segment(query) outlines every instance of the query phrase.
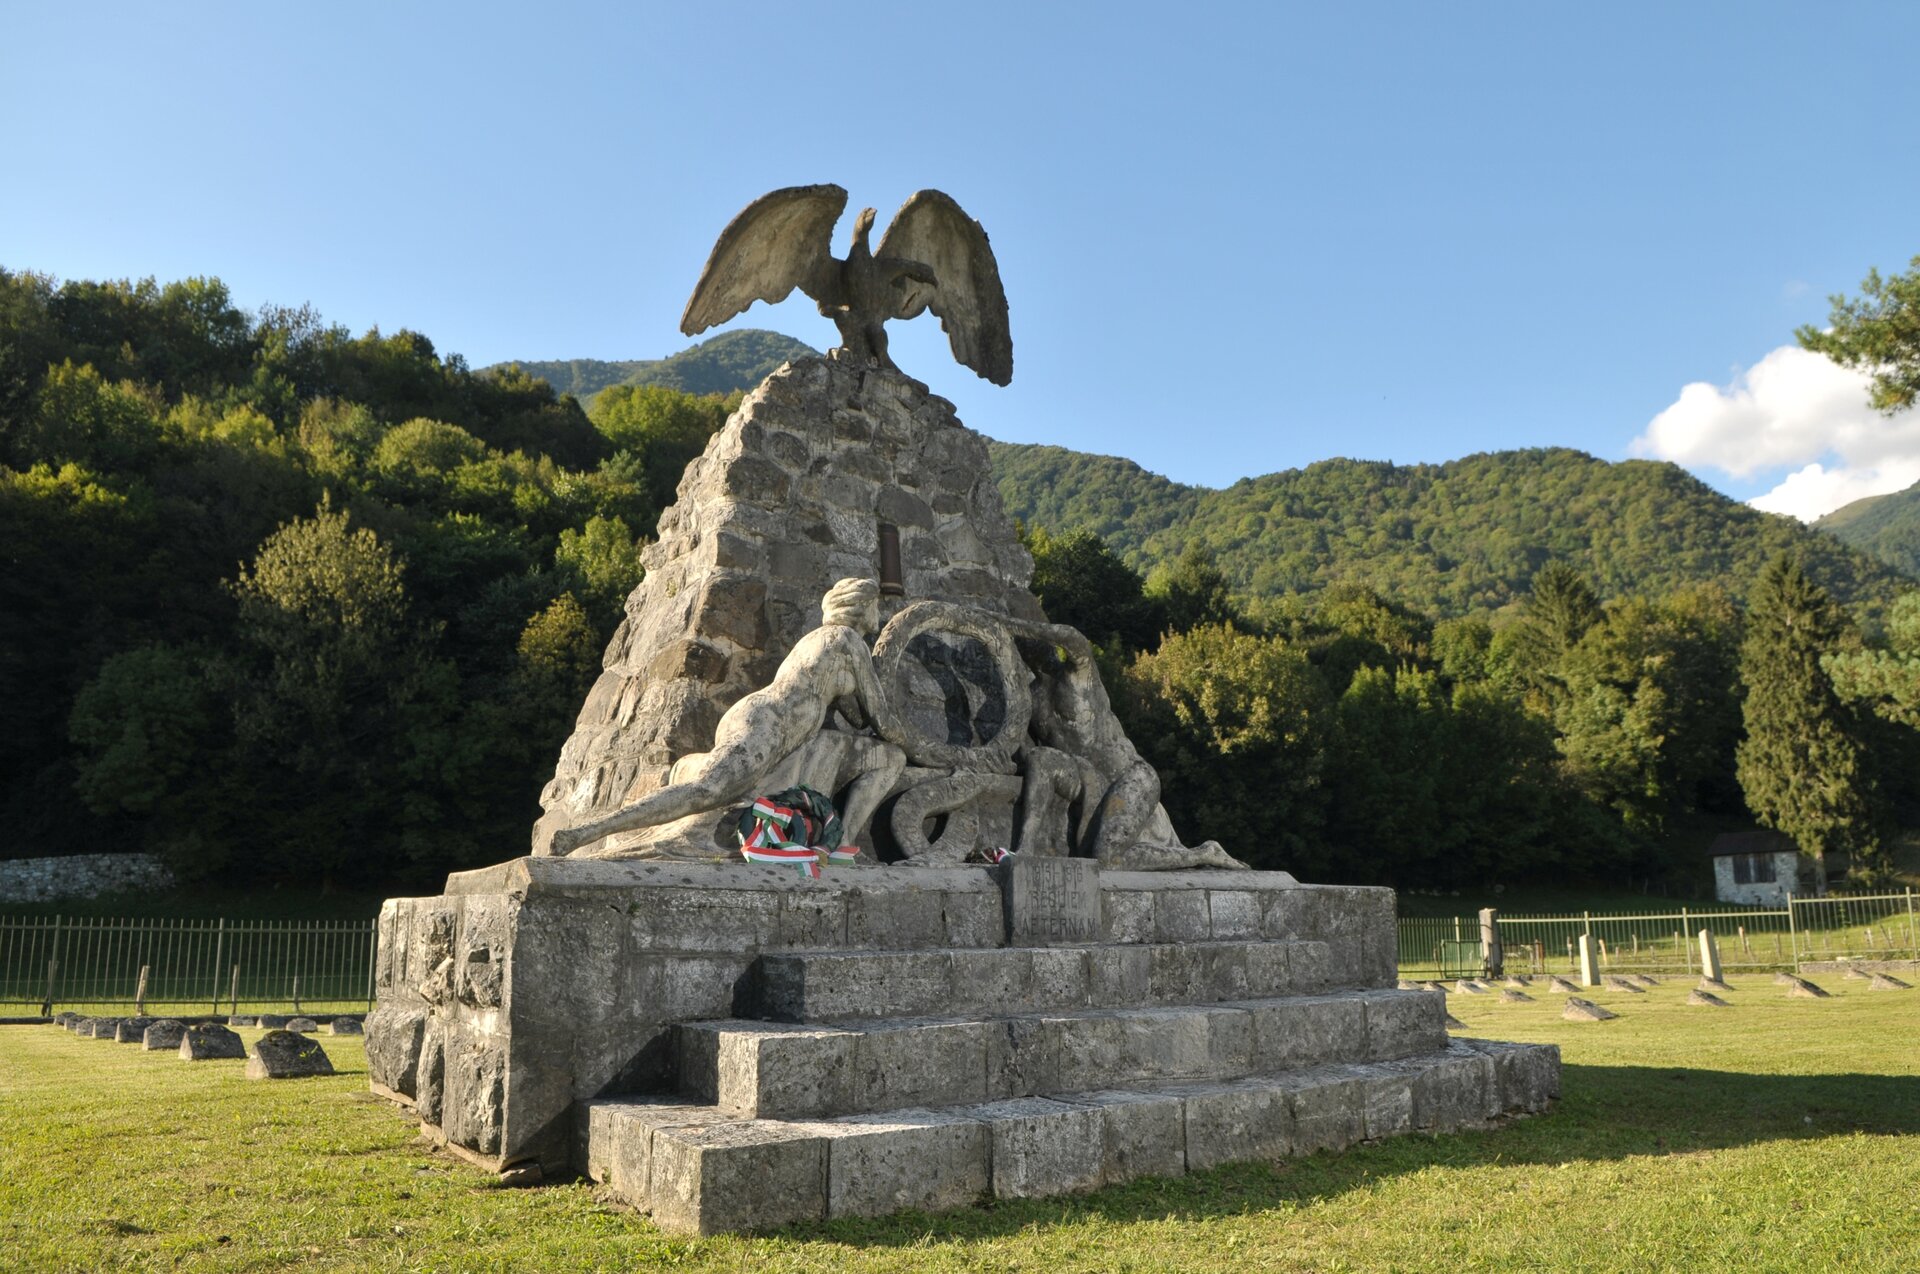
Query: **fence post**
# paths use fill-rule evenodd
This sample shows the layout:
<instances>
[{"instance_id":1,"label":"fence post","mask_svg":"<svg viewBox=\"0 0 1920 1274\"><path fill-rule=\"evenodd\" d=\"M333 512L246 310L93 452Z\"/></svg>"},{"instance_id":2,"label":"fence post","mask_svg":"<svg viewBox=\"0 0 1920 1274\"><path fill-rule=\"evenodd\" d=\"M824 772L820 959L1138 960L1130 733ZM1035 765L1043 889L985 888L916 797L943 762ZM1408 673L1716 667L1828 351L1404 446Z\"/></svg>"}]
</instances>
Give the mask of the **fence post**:
<instances>
[{"instance_id":1,"label":"fence post","mask_svg":"<svg viewBox=\"0 0 1920 1274\"><path fill-rule=\"evenodd\" d=\"M1495 908L1482 908L1479 913L1479 923L1484 965L1488 977L1500 977L1504 967L1503 952L1498 930L1498 914Z\"/></svg>"},{"instance_id":2,"label":"fence post","mask_svg":"<svg viewBox=\"0 0 1920 1274\"><path fill-rule=\"evenodd\" d=\"M1915 917L1915 908L1912 887L1905 888L1905 893L1909 923L1909 936L1915 959L1920 962L1920 936L1916 936Z\"/></svg>"},{"instance_id":3,"label":"fence post","mask_svg":"<svg viewBox=\"0 0 1920 1274\"><path fill-rule=\"evenodd\" d=\"M367 1009L370 1014L375 1006L379 936L379 922L375 920L370 935L370 950L367 977Z\"/></svg>"},{"instance_id":4,"label":"fence post","mask_svg":"<svg viewBox=\"0 0 1920 1274\"><path fill-rule=\"evenodd\" d=\"M300 975L296 973L292 977L292 1011L296 1016L302 1012L301 1003L300 985L301 981Z\"/></svg>"},{"instance_id":5,"label":"fence post","mask_svg":"<svg viewBox=\"0 0 1920 1274\"><path fill-rule=\"evenodd\" d=\"M1693 955L1691 947L1683 941L1681 945L1686 964L1686 969L1689 976L1693 974ZM1682 934L1688 933L1692 931L1689 913L1688 909L1683 905L1681 909L1682 919Z\"/></svg>"},{"instance_id":6,"label":"fence post","mask_svg":"<svg viewBox=\"0 0 1920 1274\"><path fill-rule=\"evenodd\" d=\"M211 992L211 1012L217 1015L219 1006L218 970L224 960L225 919L221 919L218 923L215 952L210 980Z\"/></svg>"},{"instance_id":7,"label":"fence post","mask_svg":"<svg viewBox=\"0 0 1920 1274\"><path fill-rule=\"evenodd\" d=\"M41 1017L51 1017L52 1006L55 1000L57 988L57 976L61 957L64 953L64 939L63 916L55 915L54 932L52 945L54 953L48 964L47 983L41 1009Z\"/></svg>"},{"instance_id":8,"label":"fence post","mask_svg":"<svg viewBox=\"0 0 1920 1274\"><path fill-rule=\"evenodd\" d=\"M1787 898L1787 915L1789 926L1788 932L1791 962L1797 972L1799 965L1799 957L1794 905L1796 900L1790 893Z\"/></svg>"},{"instance_id":9,"label":"fence post","mask_svg":"<svg viewBox=\"0 0 1920 1274\"><path fill-rule=\"evenodd\" d=\"M237 995L241 969L241 965L237 963L231 966L231 972L229 992L230 1015L237 1015L238 1007ZM216 1009L217 1007L217 988L216 990Z\"/></svg>"},{"instance_id":10,"label":"fence post","mask_svg":"<svg viewBox=\"0 0 1920 1274\"><path fill-rule=\"evenodd\" d=\"M139 972L135 996L135 1005L136 1015L145 1017L146 1013L145 1001L148 988L150 972L150 965L143 964Z\"/></svg>"}]
</instances>

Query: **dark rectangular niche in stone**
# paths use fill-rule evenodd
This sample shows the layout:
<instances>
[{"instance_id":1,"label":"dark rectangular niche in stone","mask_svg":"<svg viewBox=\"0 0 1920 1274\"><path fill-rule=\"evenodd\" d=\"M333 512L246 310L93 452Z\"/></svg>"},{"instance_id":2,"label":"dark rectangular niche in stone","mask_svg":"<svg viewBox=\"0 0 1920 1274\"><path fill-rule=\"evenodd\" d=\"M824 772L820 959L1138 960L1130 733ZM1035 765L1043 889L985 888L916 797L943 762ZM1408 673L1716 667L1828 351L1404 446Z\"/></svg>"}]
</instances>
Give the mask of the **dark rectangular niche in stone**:
<instances>
[{"instance_id":1,"label":"dark rectangular niche in stone","mask_svg":"<svg viewBox=\"0 0 1920 1274\"><path fill-rule=\"evenodd\" d=\"M1002 890L1008 946L1041 946L1096 942L1100 940L1102 894L1096 860L1016 855L991 869Z\"/></svg>"}]
</instances>

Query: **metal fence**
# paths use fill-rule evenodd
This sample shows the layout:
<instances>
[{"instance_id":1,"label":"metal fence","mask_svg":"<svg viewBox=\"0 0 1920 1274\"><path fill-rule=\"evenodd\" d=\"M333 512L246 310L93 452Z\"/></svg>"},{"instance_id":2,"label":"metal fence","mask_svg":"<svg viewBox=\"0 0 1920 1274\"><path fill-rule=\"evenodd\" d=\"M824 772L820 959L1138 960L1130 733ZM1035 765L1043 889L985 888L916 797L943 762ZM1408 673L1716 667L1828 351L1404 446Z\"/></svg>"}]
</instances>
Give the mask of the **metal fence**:
<instances>
[{"instance_id":1,"label":"metal fence","mask_svg":"<svg viewBox=\"0 0 1920 1274\"><path fill-rule=\"evenodd\" d=\"M0 917L0 1013L49 1013L64 1007L182 1013L283 1009L323 1013L372 1009L376 921L291 922L264 921Z\"/></svg>"},{"instance_id":2,"label":"metal fence","mask_svg":"<svg viewBox=\"0 0 1920 1274\"><path fill-rule=\"evenodd\" d=\"M1712 932L1724 968L1792 968L1817 960L1920 959L1920 908L1912 889L1899 894L1791 899L1783 908L1687 907L1645 914L1498 915L1498 927L1507 969L1557 974L1577 970L1577 940L1585 932L1595 936L1603 968L1621 971L1692 973L1698 966L1697 933L1704 928ZM1400 965L1407 977L1446 977L1472 974L1484 966L1477 916L1441 918L1406 918L1399 921Z\"/></svg>"}]
</instances>

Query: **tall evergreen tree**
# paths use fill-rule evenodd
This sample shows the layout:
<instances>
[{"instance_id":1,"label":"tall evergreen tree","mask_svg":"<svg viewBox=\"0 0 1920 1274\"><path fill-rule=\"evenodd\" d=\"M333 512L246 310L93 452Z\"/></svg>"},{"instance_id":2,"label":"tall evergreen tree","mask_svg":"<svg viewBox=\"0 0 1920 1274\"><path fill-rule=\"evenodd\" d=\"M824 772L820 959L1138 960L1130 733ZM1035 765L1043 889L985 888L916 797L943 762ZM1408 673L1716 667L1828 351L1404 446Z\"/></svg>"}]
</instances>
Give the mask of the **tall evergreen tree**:
<instances>
[{"instance_id":1,"label":"tall evergreen tree","mask_svg":"<svg viewBox=\"0 0 1920 1274\"><path fill-rule=\"evenodd\" d=\"M1847 852L1857 866L1875 864L1880 856L1875 789L1855 712L1838 696L1821 660L1843 637L1843 619L1825 592L1812 583L1793 556L1782 554L1767 567L1754 594L1739 668L1745 688L1744 717L1746 737L1737 748L1737 774L1750 810L1761 823L1791 836L1822 873L1826 853Z\"/></svg>"}]
</instances>

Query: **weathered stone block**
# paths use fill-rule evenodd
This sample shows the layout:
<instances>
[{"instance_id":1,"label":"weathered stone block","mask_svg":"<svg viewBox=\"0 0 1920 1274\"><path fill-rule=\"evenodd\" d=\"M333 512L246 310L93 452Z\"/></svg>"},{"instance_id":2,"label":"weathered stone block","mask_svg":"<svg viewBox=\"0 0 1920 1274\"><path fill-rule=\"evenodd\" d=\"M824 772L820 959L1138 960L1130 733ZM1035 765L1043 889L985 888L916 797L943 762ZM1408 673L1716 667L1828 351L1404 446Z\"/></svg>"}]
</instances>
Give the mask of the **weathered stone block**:
<instances>
[{"instance_id":1,"label":"weathered stone block","mask_svg":"<svg viewBox=\"0 0 1920 1274\"><path fill-rule=\"evenodd\" d=\"M424 1030L415 1083L415 1108L420 1120L429 1125L438 1126L441 1121L445 1095L446 1055L444 1024L430 1019Z\"/></svg>"},{"instance_id":2,"label":"weathered stone block","mask_svg":"<svg viewBox=\"0 0 1920 1274\"><path fill-rule=\"evenodd\" d=\"M1531 1045L1463 1038L1456 1041L1490 1058L1493 1065L1494 1101L1499 1110L1506 1112L1537 1113L1547 1110L1559 1095L1560 1066L1558 1045Z\"/></svg>"},{"instance_id":3,"label":"weathered stone block","mask_svg":"<svg viewBox=\"0 0 1920 1274\"><path fill-rule=\"evenodd\" d=\"M1152 893L1144 890L1103 887L1103 904L1107 942L1120 944L1140 944L1154 941L1154 901Z\"/></svg>"},{"instance_id":4,"label":"weathered stone block","mask_svg":"<svg viewBox=\"0 0 1920 1274\"><path fill-rule=\"evenodd\" d=\"M319 1024L312 1018L303 1016L290 1018L284 1029L297 1034L305 1034L316 1032L319 1028Z\"/></svg>"},{"instance_id":5,"label":"weathered stone block","mask_svg":"<svg viewBox=\"0 0 1920 1274\"><path fill-rule=\"evenodd\" d=\"M990 1130L992 1191L999 1198L1045 1197L1094 1189L1101 1183L1106 1159L1105 1118L1101 1109L1035 1097L971 1106L964 1113L985 1123Z\"/></svg>"},{"instance_id":6,"label":"weathered stone block","mask_svg":"<svg viewBox=\"0 0 1920 1274\"><path fill-rule=\"evenodd\" d=\"M1261 937L1265 910L1257 893L1240 890L1215 889L1206 891L1209 910L1211 937L1216 940L1241 940Z\"/></svg>"},{"instance_id":7,"label":"weathered stone block","mask_svg":"<svg viewBox=\"0 0 1920 1274\"><path fill-rule=\"evenodd\" d=\"M506 1053L498 1041L478 1029L457 1026L447 1031L444 1065L444 1094L439 1125L449 1140L483 1156L496 1156L501 1150L504 1119Z\"/></svg>"},{"instance_id":8,"label":"weathered stone block","mask_svg":"<svg viewBox=\"0 0 1920 1274\"><path fill-rule=\"evenodd\" d=\"M1416 1128L1448 1131L1478 1126L1500 1114L1499 1098L1492 1059L1464 1044L1452 1041L1445 1055L1438 1058L1420 1058L1389 1064L1407 1068L1410 1081L1413 1123Z\"/></svg>"},{"instance_id":9,"label":"weathered stone block","mask_svg":"<svg viewBox=\"0 0 1920 1274\"><path fill-rule=\"evenodd\" d=\"M1338 1150L1362 1140L1365 1135L1365 1083L1347 1067L1330 1067L1317 1071L1305 1071L1288 1077L1287 1087L1289 1108L1293 1129L1292 1153L1305 1155L1321 1149Z\"/></svg>"},{"instance_id":10,"label":"weathered stone block","mask_svg":"<svg viewBox=\"0 0 1920 1274\"><path fill-rule=\"evenodd\" d=\"M1385 1065L1374 1065L1357 1068L1361 1073L1360 1098L1365 1136L1369 1139L1378 1139L1411 1131L1413 1127L1413 1102L1410 1076L1405 1070Z\"/></svg>"},{"instance_id":11,"label":"weathered stone block","mask_svg":"<svg viewBox=\"0 0 1920 1274\"><path fill-rule=\"evenodd\" d=\"M1291 987L1295 994L1312 994L1332 989L1342 983L1334 968L1330 950L1326 943L1315 941L1297 941L1287 945Z\"/></svg>"},{"instance_id":12,"label":"weathered stone block","mask_svg":"<svg viewBox=\"0 0 1920 1274\"><path fill-rule=\"evenodd\" d=\"M116 1022L113 1038L120 1043L143 1043L145 1031L156 1019L149 1017L132 1017L120 1019Z\"/></svg>"},{"instance_id":13,"label":"weathered stone block","mask_svg":"<svg viewBox=\"0 0 1920 1274\"><path fill-rule=\"evenodd\" d=\"M1100 1109L1105 1118L1102 1177L1110 1185L1147 1176L1174 1177L1186 1172L1184 1104L1179 1096L1166 1093L1106 1090L1069 1094L1059 1100Z\"/></svg>"},{"instance_id":14,"label":"weathered stone block","mask_svg":"<svg viewBox=\"0 0 1920 1274\"><path fill-rule=\"evenodd\" d=\"M184 1034L179 1049L181 1059L191 1061L244 1058L248 1053L240 1037L228 1028L216 1022L191 1026Z\"/></svg>"},{"instance_id":15,"label":"weathered stone block","mask_svg":"<svg viewBox=\"0 0 1920 1274\"><path fill-rule=\"evenodd\" d=\"M1292 944L1270 941L1253 941L1246 946L1244 956L1246 985L1249 998L1271 998L1291 993L1295 990L1291 965Z\"/></svg>"},{"instance_id":16,"label":"weathered stone block","mask_svg":"<svg viewBox=\"0 0 1920 1274\"><path fill-rule=\"evenodd\" d=\"M1316 1065L1327 1062L1363 1060L1366 1046L1365 1005L1358 998L1332 996L1283 999L1251 1005L1256 1063L1261 1069L1276 1070Z\"/></svg>"},{"instance_id":17,"label":"weathered stone block","mask_svg":"<svg viewBox=\"0 0 1920 1274\"><path fill-rule=\"evenodd\" d=\"M957 949L949 954L950 993L948 1002L953 1012L974 1010L1001 1011L1052 1007L1037 1000L1034 990L1032 952L1024 948L986 948L977 950ZM917 1005L908 1012L917 1013L933 1012L939 1005Z\"/></svg>"},{"instance_id":18,"label":"weathered stone block","mask_svg":"<svg viewBox=\"0 0 1920 1274\"><path fill-rule=\"evenodd\" d=\"M1137 945L1091 947L1087 952L1088 982L1088 1003L1095 1007L1129 1007L1147 1004L1151 997L1152 952L1149 948Z\"/></svg>"},{"instance_id":19,"label":"weathered stone block","mask_svg":"<svg viewBox=\"0 0 1920 1274\"><path fill-rule=\"evenodd\" d=\"M1171 944L1207 941L1211 936L1211 922L1207 905L1206 891L1198 889L1169 889L1153 894L1154 918L1153 942Z\"/></svg>"},{"instance_id":20,"label":"weathered stone block","mask_svg":"<svg viewBox=\"0 0 1920 1274\"><path fill-rule=\"evenodd\" d=\"M883 955L847 954L766 955L756 965L756 994L761 1014L776 1021L801 1022L928 1013L949 1003L953 986L953 970L948 953L941 951L908 951Z\"/></svg>"},{"instance_id":21,"label":"weathered stone block","mask_svg":"<svg viewBox=\"0 0 1920 1274\"><path fill-rule=\"evenodd\" d=\"M1081 1007L1089 1004L1089 956L1087 951L1079 949L1040 949L1029 951L1032 992L1035 1002L1050 1008L1065 1009Z\"/></svg>"},{"instance_id":22,"label":"weathered stone block","mask_svg":"<svg viewBox=\"0 0 1920 1274\"><path fill-rule=\"evenodd\" d=\"M647 1199L654 1221L665 1230L696 1234L765 1229L826 1216L827 1140L808 1127L778 1124L721 1122L713 1124L655 1128L649 1143Z\"/></svg>"},{"instance_id":23,"label":"weathered stone block","mask_svg":"<svg viewBox=\"0 0 1920 1274\"><path fill-rule=\"evenodd\" d=\"M983 1101L987 1098L989 1036L1002 1030L997 1023L982 1021L889 1023L886 1030L868 1030L855 1036L848 1079L851 1110L869 1112L928 1106L944 1106Z\"/></svg>"},{"instance_id":24,"label":"weathered stone block","mask_svg":"<svg viewBox=\"0 0 1920 1274\"><path fill-rule=\"evenodd\" d=\"M255 1043L245 1071L246 1079L286 1078L334 1074L332 1064L320 1044L293 1032L284 1030L271 1030Z\"/></svg>"},{"instance_id":25,"label":"weathered stone block","mask_svg":"<svg viewBox=\"0 0 1920 1274\"><path fill-rule=\"evenodd\" d=\"M1378 990L1364 995L1366 1023L1366 1058L1381 1061L1442 1049L1446 1046L1445 1011L1444 998L1425 991Z\"/></svg>"},{"instance_id":26,"label":"weathered stone block","mask_svg":"<svg viewBox=\"0 0 1920 1274\"><path fill-rule=\"evenodd\" d=\"M328 1025L329 1034L340 1036L360 1036L365 1032L361 1020L355 1017L348 1016L334 1017Z\"/></svg>"},{"instance_id":27,"label":"weathered stone block","mask_svg":"<svg viewBox=\"0 0 1920 1274\"><path fill-rule=\"evenodd\" d=\"M1184 1099L1186 1162L1190 1171L1201 1171L1229 1163L1279 1159L1292 1152L1293 1143L1292 1114L1286 1091L1267 1081L1239 1080L1218 1084L1186 1086L1176 1090Z\"/></svg>"},{"instance_id":28,"label":"weathered stone block","mask_svg":"<svg viewBox=\"0 0 1920 1274\"><path fill-rule=\"evenodd\" d=\"M855 1109L851 1084L856 1036L846 1031L814 1028L781 1028L766 1024L728 1022L681 1026L678 1031L682 1091L691 1099L715 1103L723 1113L749 1118L818 1117Z\"/></svg>"},{"instance_id":29,"label":"weathered stone block","mask_svg":"<svg viewBox=\"0 0 1920 1274\"><path fill-rule=\"evenodd\" d=\"M122 1019L115 1017L95 1017L85 1024L79 1032L82 1036L95 1039L116 1040L119 1027ZM86 1029L90 1025L91 1030Z\"/></svg>"},{"instance_id":30,"label":"weathered stone block","mask_svg":"<svg viewBox=\"0 0 1920 1274\"><path fill-rule=\"evenodd\" d=\"M985 1195L991 1186L990 1129L978 1120L950 1112L903 1110L880 1114L851 1116L817 1127L826 1142L828 1216L881 1216L908 1208L936 1211L965 1206Z\"/></svg>"},{"instance_id":31,"label":"weathered stone block","mask_svg":"<svg viewBox=\"0 0 1920 1274\"><path fill-rule=\"evenodd\" d=\"M365 1045L370 1081L410 1099L417 1094L416 1073L420 1059L425 1023L425 1006L381 1002L369 1016Z\"/></svg>"}]
</instances>

